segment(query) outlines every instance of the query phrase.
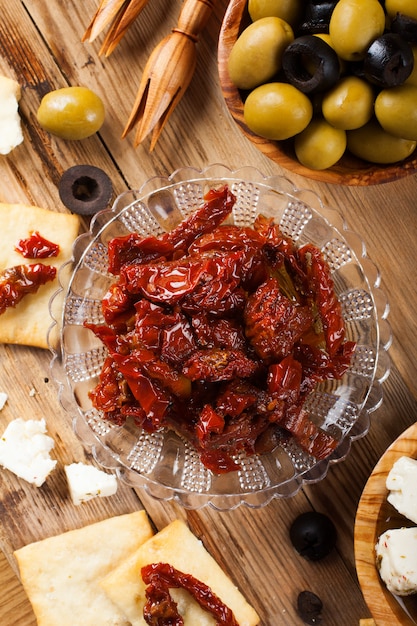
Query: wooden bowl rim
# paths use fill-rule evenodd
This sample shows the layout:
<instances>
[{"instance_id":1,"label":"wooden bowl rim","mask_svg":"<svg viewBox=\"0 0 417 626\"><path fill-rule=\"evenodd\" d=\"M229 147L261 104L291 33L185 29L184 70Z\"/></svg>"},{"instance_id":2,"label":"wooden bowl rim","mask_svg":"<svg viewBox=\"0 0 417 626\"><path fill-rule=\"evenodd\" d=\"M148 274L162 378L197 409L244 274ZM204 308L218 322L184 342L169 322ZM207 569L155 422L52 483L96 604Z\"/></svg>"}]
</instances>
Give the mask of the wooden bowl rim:
<instances>
[{"instance_id":1,"label":"wooden bowl rim","mask_svg":"<svg viewBox=\"0 0 417 626\"><path fill-rule=\"evenodd\" d=\"M398 624L402 626L410 626L414 624L405 613L381 580L375 563L375 548L378 538L378 525L382 508L386 503L387 494L386 483L387 476L396 460L402 456L417 458L417 423L411 426L392 443L380 459L371 474L362 493L356 515L354 535L355 558L357 575L365 601L373 617L377 624Z\"/></svg>"},{"instance_id":2,"label":"wooden bowl rim","mask_svg":"<svg viewBox=\"0 0 417 626\"><path fill-rule=\"evenodd\" d=\"M218 46L218 67L221 90L229 112L241 131L260 151L280 166L297 174L321 182L357 186L364 186L392 182L415 173L417 169L417 149L406 159L400 163L385 165L371 164L356 158L346 153L337 164L326 170L315 171L305 167L289 154L282 149L283 142L273 142L256 135L246 126L243 115L243 108L241 96L238 89L232 84L228 71L228 59L234 43L240 33L241 24L247 15L247 0L231 0L226 10L220 30Z\"/></svg>"}]
</instances>

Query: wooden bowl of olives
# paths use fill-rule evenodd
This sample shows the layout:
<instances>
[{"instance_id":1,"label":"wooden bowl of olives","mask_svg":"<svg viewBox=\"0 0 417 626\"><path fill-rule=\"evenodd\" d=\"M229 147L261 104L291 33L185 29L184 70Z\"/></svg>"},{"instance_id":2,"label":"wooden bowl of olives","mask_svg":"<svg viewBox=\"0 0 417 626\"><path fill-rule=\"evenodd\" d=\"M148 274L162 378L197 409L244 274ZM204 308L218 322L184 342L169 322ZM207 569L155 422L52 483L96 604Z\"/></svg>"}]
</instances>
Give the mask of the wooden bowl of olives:
<instances>
[{"instance_id":1,"label":"wooden bowl of olives","mask_svg":"<svg viewBox=\"0 0 417 626\"><path fill-rule=\"evenodd\" d=\"M326 183L363 186L390 182L417 172L417 56L417 3L408 16L387 14L379 1L364 4L357 0L341 0L334 2L306 2L298 0L231 0L226 11L219 36L218 57L220 84L228 110L243 133L259 150L280 166L297 174ZM368 36L371 41L393 38L396 47L369 53L370 43L366 44L366 54L357 54L354 47L365 44L354 42L351 56L343 50L343 59L330 39L329 30L330 17L337 10L351 11L354 3L376 13L369 16L369 22L377 32ZM322 42L338 61L338 77L329 77L330 60L324 70L321 56ZM347 103L355 99L361 103L362 111L350 110L346 118L339 123L340 104L334 105L336 99L343 97ZM398 100L389 103L387 126L382 127L385 101L380 104L381 116L376 118L376 103L382 100L387 91L390 95L394 88ZM332 165L326 165L326 158L319 162L321 148L336 144ZM360 83L362 91L358 96L356 91L335 93L342 83ZM274 99L285 103L276 115L267 108ZM286 26L272 21L279 19L285 23L287 15L294 36L288 35ZM271 59L280 56L279 66L271 69ZM309 91L312 83L322 80L324 85ZM320 41L318 50L304 47ZM265 50L253 53L259 41ZM251 66L252 58L258 58L258 68ZM247 32L248 26L254 29L250 36ZM346 23L346 15L342 11L341 18ZM378 55L385 56L385 62L380 61ZM402 20L398 27L396 23L398 16ZM388 0L394 6L398 0ZM365 56L368 64L365 75ZM368 114L364 111L368 101Z\"/></svg>"}]
</instances>

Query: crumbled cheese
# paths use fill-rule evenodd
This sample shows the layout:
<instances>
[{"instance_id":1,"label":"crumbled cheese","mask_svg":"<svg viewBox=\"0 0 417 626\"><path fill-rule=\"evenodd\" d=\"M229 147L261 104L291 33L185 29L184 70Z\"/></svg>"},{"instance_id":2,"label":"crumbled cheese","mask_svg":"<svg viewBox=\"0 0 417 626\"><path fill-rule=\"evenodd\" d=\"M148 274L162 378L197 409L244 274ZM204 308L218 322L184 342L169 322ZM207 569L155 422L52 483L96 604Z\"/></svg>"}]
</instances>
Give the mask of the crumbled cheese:
<instances>
[{"instance_id":1,"label":"crumbled cheese","mask_svg":"<svg viewBox=\"0 0 417 626\"><path fill-rule=\"evenodd\" d=\"M376 552L377 564L381 578L384 582L391 593L401 596L405 596L413 594L417 592L417 528L402 528L385 531L379 538L375 548Z\"/></svg>"},{"instance_id":2,"label":"crumbled cheese","mask_svg":"<svg viewBox=\"0 0 417 626\"><path fill-rule=\"evenodd\" d=\"M17 146L23 142L23 137L20 117L18 111L18 105L21 95L20 85L12 79L0 75L0 154L4 155L9 153Z\"/></svg>"},{"instance_id":3,"label":"crumbled cheese","mask_svg":"<svg viewBox=\"0 0 417 626\"><path fill-rule=\"evenodd\" d=\"M103 497L114 495L117 490L117 479L113 474L109 474L93 466L80 463L75 463L65 466L66 474L71 498L74 505L78 505L91 499L98 496Z\"/></svg>"},{"instance_id":4,"label":"crumbled cheese","mask_svg":"<svg viewBox=\"0 0 417 626\"><path fill-rule=\"evenodd\" d=\"M400 513L415 523L417 523L417 460L404 456L398 459L394 464L386 479L386 486L389 491L387 499L397 510Z\"/></svg>"},{"instance_id":5,"label":"crumbled cheese","mask_svg":"<svg viewBox=\"0 0 417 626\"><path fill-rule=\"evenodd\" d=\"M8 399L8 395L6 393L2 392L0 392L0 409L1 411L4 407Z\"/></svg>"},{"instance_id":6,"label":"crumbled cheese","mask_svg":"<svg viewBox=\"0 0 417 626\"><path fill-rule=\"evenodd\" d=\"M26 421L21 418L18 418L9 423L0 440L0 465L11 471L19 477L39 487L43 484L51 471L55 468L57 461L50 458L50 452L54 446L54 440L46 434L46 424L44 419Z\"/></svg>"}]
</instances>

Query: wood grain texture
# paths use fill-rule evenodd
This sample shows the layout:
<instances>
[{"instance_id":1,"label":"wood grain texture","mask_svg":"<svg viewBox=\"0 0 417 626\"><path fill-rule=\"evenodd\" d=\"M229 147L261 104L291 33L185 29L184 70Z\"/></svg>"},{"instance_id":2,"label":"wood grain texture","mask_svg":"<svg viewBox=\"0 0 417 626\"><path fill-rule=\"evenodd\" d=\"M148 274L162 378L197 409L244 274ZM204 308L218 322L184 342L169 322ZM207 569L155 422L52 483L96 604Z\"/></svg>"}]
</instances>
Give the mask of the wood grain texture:
<instances>
[{"instance_id":1,"label":"wood grain texture","mask_svg":"<svg viewBox=\"0 0 417 626\"><path fill-rule=\"evenodd\" d=\"M36 626L37 622L31 605L18 578L11 567L3 552L0 551L0 572L1 594L1 607L0 612L2 624L17 626Z\"/></svg>"},{"instance_id":2,"label":"wood grain texture","mask_svg":"<svg viewBox=\"0 0 417 626\"><path fill-rule=\"evenodd\" d=\"M399 604L388 591L379 576L375 564L375 546L380 535L390 528L398 528L406 524L405 519L397 514L395 510L387 501L386 479L395 461L403 456L417 458L417 425L413 424L392 443L376 465L366 484L360 500L356 516L354 540L357 571L360 584L368 605L377 624L386 625L396 623L406 626L411 626L414 622L407 617ZM412 617L417 620L417 599L413 597L404 600Z\"/></svg>"},{"instance_id":3,"label":"wood grain texture","mask_svg":"<svg viewBox=\"0 0 417 626\"><path fill-rule=\"evenodd\" d=\"M187 520L193 531L251 601L261 617L262 626L294 626L302 624L295 609L297 594L305 588L316 592L324 601L323 626L353 626L370 615L357 580L353 547L354 518L361 493L374 466L389 445L417 419L417 292L412 286L416 276L415 260L417 179L414 175L382 185L352 186L328 184L285 169L262 152L240 131L224 101L217 70L217 43L228 0L219 0L198 42L197 66L186 95L177 106L151 154L147 140L135 150L132 137L120 137L133 105L142 72L151 51L176 22L181 3L151 0L108 60L98 55L102 39L82 44L82 36L98 4L97 0L27 0L4 3L0 25L0 73L18 79L22 86L21 113L25 140L22 145L0 161L0 201L34 204L63 213L67 210L58 197L60 174L73 164L88 163L104 169L112 179L115 196L130 188L137 188L153 175L165 176L186 165L200 168L219 161L233 169L246 165L256 167L267 176L284 174L299 188L310 188L321 196L324 202L341 211L351 229L362 234L369 255L381 271L383 288L389 299L393 336L391 373L384 386L384 404L372 415L370 431L365 438L353 443L347 460L330 468L324 481L307 486L290 500L276 500L260 511L243 507L223 514L214 510L188 511L171 502L161 502L121 484L116 497L94 500L79 508L70 504L62 464L73 461L92 461L91 452L84 450L72 431L71 417L61 406L49 371L50 355L47 351L7 345L0 346L0 390L9 393L9 400L0 414L0 431L15 417L44 418L56 444L57 470L40 490L24 483L6 471L0 469L0 543L7 561L0 561L0 623L4 626L32 626L27 600L9 563L15 567L12 551L26 543L117 514L144 507L157 530L178 517ZM79 84L91 86L102 98L106 108L106 120L99 134L81 142L65 142L44 133L35 120L41 96L50 89ZM322 562L309 563L293 551L288 534L290 523L301 512L314 508L331 516L338 530L338 549Z\"/></svg>"},{"instance_id":4,"label":"wood grain texture","mask_svg":"<svg viewBox=\"0 0 417 626\"><path fill-rule=\"evenodd\" d=\"M346 152L338 163L326 170L316 171L304 167L296 158L291 140L278 142L268 140L254 133L249 129L244 120L242 95L231 81L228 71L228 60L234 44L241 33L250 22L247 10L247 0L231 0L227 9L219 38L219 73L221 86L226 103L233 118L243 133L260 151L282 167L297 174L322 182L343 185L352 185L365 186L390 182L417 172L417 157L415 152L400 164L381 166L368 163Z\"/></svg>"}]
</instances>

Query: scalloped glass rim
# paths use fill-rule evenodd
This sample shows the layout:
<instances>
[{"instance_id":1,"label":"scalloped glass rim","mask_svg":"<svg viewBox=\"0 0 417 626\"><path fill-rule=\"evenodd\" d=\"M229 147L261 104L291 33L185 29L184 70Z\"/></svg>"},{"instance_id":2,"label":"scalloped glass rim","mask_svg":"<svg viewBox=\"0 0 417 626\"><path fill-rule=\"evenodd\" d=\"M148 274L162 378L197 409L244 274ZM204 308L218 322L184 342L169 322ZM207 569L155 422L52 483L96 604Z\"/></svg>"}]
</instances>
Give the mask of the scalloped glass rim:
<instances>
[{"instance_id":1,"label":"scalloped glass rim","mask_svg":"<svg viewBox=\"0 0 417 626\"><path fill-rule=\"evenodd\" d=\"M370 415L382 402L382 383L389 376L390 362L387 352L391 343L391 330L388 322L389 306L380 284L380 273L366 254L365 244L359 236L348 228L342 215L336 210L324 205L315 193L307 189L296 189L288 178L281 176L266 177L257 169L250 167L232 170L221 164L213 164L202 170L190 167L177 170L168 177L154 177L146 181L138 190L128 191L118 197L110 209L100 212L91 219L90 231L79 236L73 245L73 259L59 271L60 287L50 301L50 313L53 321L48 334L48 344L52 353L51 373L58 386L61 405L72 418L75 432L100 465L113 471L130 486L143 488L153 497L164 500L174 500L186 508L197 509L207 505L219 510L231 510L242 504L255 508L263 507L274 498L294 496L304 484L319 482L326 476L329 466L345 459L351 449L351 442L366 435L370 422ZM345 388L351 389L345 380L333 384L333 389L318 395L318 405L330 398L338 398L322 420L326 421L339 400L344 408L338 410L343 414L329 419L328 429L336 428L340 441L332 456L318 463L290 445L279 446L271 462L271 455L241 459L243 466L242 471L216 477L195 466L195 459L189 460L190 450L180 450L176 435L162 434L162 443L145 440L135 452L135 444L130 451L132 462L128 462L129 455L119 452L125 445L124 437L132 437L125 427L104 429L96 416L87 416L88 410L82 408L84 389L74 391L73 386L85 386L85 381L75 383L68 371L68 363L75 354L67 354L68 335L82 345L84 338L78 337L80 321L68 325L68 313L71 309L72 290L79 291L78 280L82 277L81 284L94 282L83 264L101 240L133 229L130 222L132 210L134 221L137 209L150 197L163 198L165 192L176 193L178 189L193 198L207 185L226 183L243 189L243 203L247 202L250 210L260 200L273 204L267 209L276 212L275 202L284 203L282 221L289 207L302 222L301 237L306 222L310 221L320 238L329 234L341 249L336 251L335 273L345 264L336 255L349 255L345 266L353 269L363 289L359 289L360 297L365 293L368 307L365 321L355 319L352 328L370 338L372 346L365 346L352 383L359 388L349 392L361 399L356 403L344 399ZM159 472L147 471L143 453L150 444L169 448L166 459L162 456ZM193 484L178 481L179 470L191 477ZM285 226L294 237L292 215ZM135 454L140 458L140 471L135 466ZM80 297L81 304L91 299L89 295ZM282 470L285 476L277 480L275 473ZM90 380L89 367L82 361L87 370L86 381ZM344 416L347 405L353 416ZM238 220L242 210L238 198ZM352 280L349 275L344 279L342 270L342 282ZM86 355L84 349L73 358ZM269 470L276 477L271 481L268 475ZM149 207L145 205L145 215L149 215ZM196 480L201 480L202 486L195 486ZM304 220L305 209L310 217Z\"/></svg>"}]
</instances>

